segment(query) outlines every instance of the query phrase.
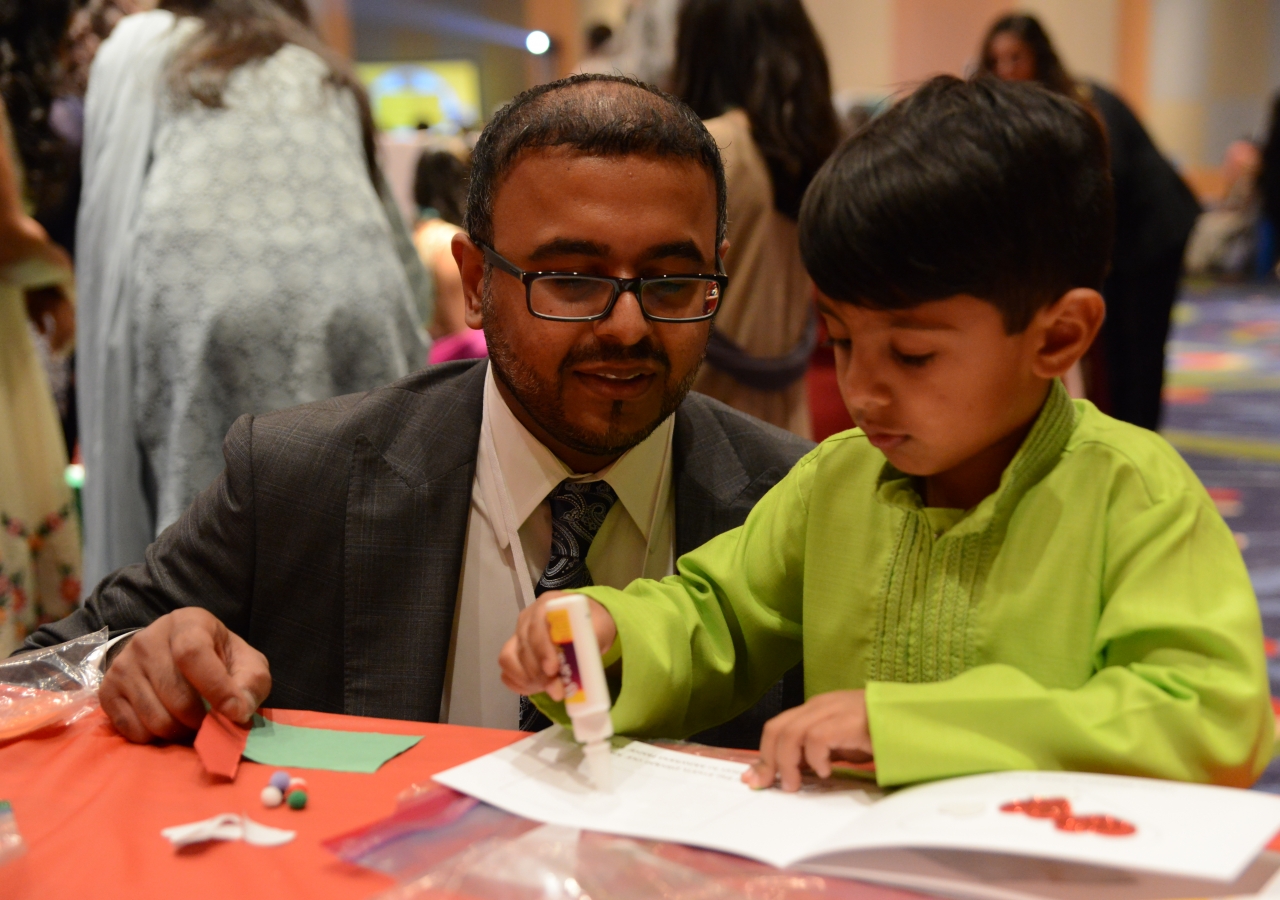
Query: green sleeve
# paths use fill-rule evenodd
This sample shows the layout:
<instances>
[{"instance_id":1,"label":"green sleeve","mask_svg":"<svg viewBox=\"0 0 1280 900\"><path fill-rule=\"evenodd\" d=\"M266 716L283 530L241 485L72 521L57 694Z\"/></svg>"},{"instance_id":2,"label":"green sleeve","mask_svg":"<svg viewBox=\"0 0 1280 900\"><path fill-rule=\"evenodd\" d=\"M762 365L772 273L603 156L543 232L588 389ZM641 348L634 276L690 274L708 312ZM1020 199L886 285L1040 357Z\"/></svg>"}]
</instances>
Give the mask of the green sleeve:
<instances>
[{"instance_id":1,"label":"green sleeve","mask_svg":"<svg viewBox=\"0 0 1280 900\"><path fill-rule=\"evenodd\" d=\"M608 608L618 628L617 644L608 657L621 650L622 676L612 713L615 732L642 737L682 738L731 719L754 704L801 656L801 617L808 492L812 482L816 449L760 500L741 527L725 533L677 560L677 574L660 581L639 579L623 590L595 586L582 590ZM552 718L564 723L563 707L540 694L534 702Z\"/></svg>"},{"instance_id":2,"label":"green sleeve","mask_svg":"<svg viewBox=\"0 0 1280 900\"><path fill-rule=\"evenodd\" d=\"M1022 671L1003 664L980 665L951 680L930 684L870 683L866 698L879 783L894 785L1004 769L1088 770L1241 786L1252 784L1271 758L1274 730L1257 602L1234 539L1202 491L1186 491L1182 496L1151 505L1122 523L1109 523L1108 562L1100 584L1102 598L1094 643L1094 674L1076 690L1044 687Z\"/></svg>"}]
</instances>

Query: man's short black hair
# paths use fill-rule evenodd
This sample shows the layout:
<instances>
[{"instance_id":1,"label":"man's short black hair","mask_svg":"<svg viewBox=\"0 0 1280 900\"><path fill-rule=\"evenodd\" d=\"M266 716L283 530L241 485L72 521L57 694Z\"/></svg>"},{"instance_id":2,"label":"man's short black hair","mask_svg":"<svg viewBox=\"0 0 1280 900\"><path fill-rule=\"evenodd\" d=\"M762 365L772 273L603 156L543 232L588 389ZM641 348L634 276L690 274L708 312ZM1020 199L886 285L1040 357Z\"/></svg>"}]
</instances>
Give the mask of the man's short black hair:
<instances>
[{"instance_id":1,"label":"man's short black hair","mask_svg":"<svg viewBox=\"0 0 1280 900\"><path fill-rule=\"evenodd\" d=\"M822 168L806 194L799 221L801 251L807 268L821 292L834 299L878 309L903 309L958 294L968 294L992 303L1002 312L1008 333L1023 332L1037 311L1074 287L1100 288L1108 268L1114 229L1114 204L1105 134L1096 116L1085 106L1034 84L1005 83L986 76L970 81L939 75L849 138Z\"/></svg>"},{"instance_id":2,"label":"man's short black hair","mask_svg":"<svg viewBox=\"0 0 1280 900\"><path fill-rule=\"evenodd\" d=\"M499 185L524 153L537 149L562 147L589 156L617 157L635 154L692 161L703 166L714 178L717 197L717 247L726 235L727 189L719 148L699 118L686 104L652 86L633 79L614 75L582 74L538 86L522 93L497 112L484 130L474 150L464 228L473 239L493 244L493 203Z\"/></svg>"}]
</instances>

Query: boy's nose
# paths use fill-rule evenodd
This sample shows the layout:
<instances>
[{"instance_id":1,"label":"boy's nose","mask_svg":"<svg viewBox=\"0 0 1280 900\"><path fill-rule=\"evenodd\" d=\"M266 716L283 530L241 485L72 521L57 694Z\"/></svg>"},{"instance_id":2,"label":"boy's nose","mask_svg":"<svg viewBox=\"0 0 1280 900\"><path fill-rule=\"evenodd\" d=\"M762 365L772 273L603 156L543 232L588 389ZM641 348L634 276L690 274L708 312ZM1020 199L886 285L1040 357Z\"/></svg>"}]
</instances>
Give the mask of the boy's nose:
<instances>
[{"instance_id":1,"label":"boy's nose","mask_svg":"<svg viewBox=\"0 0 1280 900\"><path fill-rule=\"evenodd\" d=\"M889 393L875 366L859 359L856 351L851 353L843 372L838 372L840 391L845 404L852 417L857 421L862 413L872 413L888 405Z\"/></svg>"}]
</instances>

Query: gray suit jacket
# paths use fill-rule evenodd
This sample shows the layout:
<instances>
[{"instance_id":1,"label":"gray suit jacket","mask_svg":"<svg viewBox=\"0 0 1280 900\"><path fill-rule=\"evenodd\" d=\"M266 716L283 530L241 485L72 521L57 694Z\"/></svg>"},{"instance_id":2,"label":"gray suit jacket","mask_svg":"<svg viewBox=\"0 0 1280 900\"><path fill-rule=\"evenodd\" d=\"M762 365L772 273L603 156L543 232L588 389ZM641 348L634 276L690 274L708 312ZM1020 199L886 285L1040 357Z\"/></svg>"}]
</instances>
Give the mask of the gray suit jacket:
<instances>
[{"instance_id":1,"label":"gray suit jacket","mask_svg":"<svg viewBox=\"0 0 1280 900\"><path fill-rule=\"evenodd\" d=\"M144 562L125 567L103 580L80 611L31 635L27 647L51 645L108 625L113 632L143 626L179 607L201 605L268 657L274 682L268 706L437 722L456 604L481 422L485 364L472 361L431 367L383 388L236 421L224 441L225 470L147 550ZM740 524L756 502L812 445L698 394L690 394L675 414L673 465L676 505L676 550L681 554ZM803 699L799 674L774 688L757 709L704 737L721 743L751 746L765 718Z\"/></svg>"}]
</instances>

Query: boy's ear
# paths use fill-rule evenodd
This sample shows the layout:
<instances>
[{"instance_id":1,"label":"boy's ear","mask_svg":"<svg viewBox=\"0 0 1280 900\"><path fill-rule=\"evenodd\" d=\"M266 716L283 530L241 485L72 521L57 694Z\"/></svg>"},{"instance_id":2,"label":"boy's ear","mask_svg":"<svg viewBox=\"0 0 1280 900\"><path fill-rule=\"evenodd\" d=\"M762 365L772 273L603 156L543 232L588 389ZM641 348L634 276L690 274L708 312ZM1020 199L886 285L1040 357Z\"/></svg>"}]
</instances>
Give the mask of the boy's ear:
<instances>
[{"instance_id":1,"label":"boy's ear","mask_svg":"<svg viewBox=\"0 0 1280 900\"><path fill-rule=\"evenodd\" d=\"M1030 327L1034 330L1034 357L1032 365L1034 375L1047 379L1064 376L1085 354L1097 336L1105 318L1106 311L1105 302L1098 291L1086 288L1074 288L1037 313Z\"/></svg>"},{"instance_id":2,"label":"boy's ear","mask_svg":"<svg viewBox=\"0 0 1280 900\"><path fill-rule=\"evenodd\" d=\"M469 328L478 329L482 327L482 308L484 272L484 253L465 232L458 232L452 238L451 251L460 272L464 294L464 315L466 324Z\"/></svg>"}]
</instances>

